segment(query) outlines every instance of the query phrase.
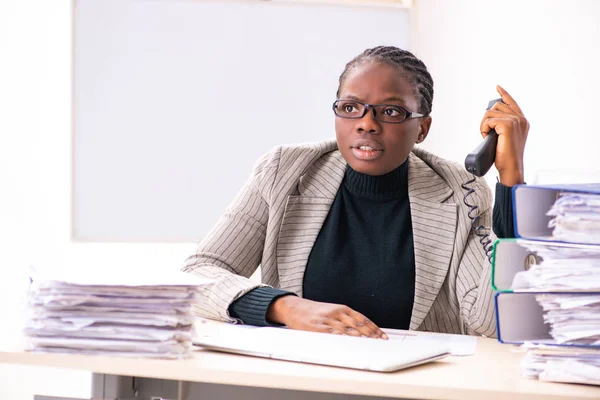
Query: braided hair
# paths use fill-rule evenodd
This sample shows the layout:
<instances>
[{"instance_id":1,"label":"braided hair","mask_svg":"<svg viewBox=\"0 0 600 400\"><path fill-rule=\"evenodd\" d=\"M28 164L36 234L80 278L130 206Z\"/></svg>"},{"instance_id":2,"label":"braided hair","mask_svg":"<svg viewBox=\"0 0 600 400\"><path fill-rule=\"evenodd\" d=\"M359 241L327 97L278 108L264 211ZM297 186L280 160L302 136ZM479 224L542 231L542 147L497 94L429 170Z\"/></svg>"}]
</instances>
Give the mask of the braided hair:
<instances>
[{"instance_id":1,"label":"braided hair","mask_svg":"<svg viewBox=\"0 0 600 400\"><path fill-rule=\"evenodd\" d=\"M381 62L397 68L400 72L404 73L413 85L416 94L419 98L419 112L425 115L429 115L432 109L433 91L433 80L424 63L413 55L411 52L392 46L379 46L366 50L348 63L339 78L339 84L337 92L337 97L349 71L367 62Z\"/></svg>"}]
</instances>

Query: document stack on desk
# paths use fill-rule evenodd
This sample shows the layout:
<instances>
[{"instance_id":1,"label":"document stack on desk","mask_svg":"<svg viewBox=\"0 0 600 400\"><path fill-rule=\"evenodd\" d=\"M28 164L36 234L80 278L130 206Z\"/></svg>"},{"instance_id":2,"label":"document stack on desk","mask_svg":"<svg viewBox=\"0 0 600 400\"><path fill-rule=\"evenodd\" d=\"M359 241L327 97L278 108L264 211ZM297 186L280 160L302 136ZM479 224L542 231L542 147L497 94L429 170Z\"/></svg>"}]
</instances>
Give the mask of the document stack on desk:
<instances>
[{"instance_id":1,"label":"document stack on desk","mask_svg":"<svg viewBox=\"0 0 600 400\"><path fill-rule=\"evenodd\" d=\"M598 349L572 346L566 347L548 346L538 344L531 345L521 363L522 374L524 377L549 381L571 383L577 383L595 385L600 385L600 354Z\"/></svg>"},{"instance_id":2,"label":"document stack on desk","mask_svg":"<svg viewBox=\"0 0 600 400\"><path fill-rule=\"evenodd\" d=\"M86 276L74 276L72 272L66 277L33 277L28 303L29 313L26 324L25 331L31 351L160 358L184 358L192 354L192 306L199 286L208 282L190 274L177 271L152 277L142 276L129 281L113 276L93 276L91 271L86 271Z\"/></svg>"},{"instance_id":3,"label":"document stack on desk","mask_svg":"<svg viewBox=\"0 0 600 400\"><path fill-rule=\"evenodd\" d=\"M533 266L527 271L517 273L513 290L533 291L535 299L542 309L543 321L550 328L549 333L553 340L547 342L550 346L541 341L531 340L528 345L530 349L522 362L523 375L537 377L544 380L584 383L600 385L600 249L591 250L587 247L570 247L564 246L536 253L543 258L539 264ZM564 250L565 255L571 253L571 257L562 257L560 250ZM551 257L554 252L557 258ZM578 255L576 249L582 251Z\"/></svg>"},{"instance_id":4,"label":"document stack on desk","mask_svg":"<svg viewBox=\"0 0 600 400\"><path fill-rule=\"evenodd\" d=\"M505 343L524 344L528 351L522 362L522 372L524 376L548 381L571 382L600 385L600 194L597 187L579 187L575 190L534 186L527 189L530 194L520 198L516 187L514 201L517 234L530 240L499 240L494 246L493 287L501 292L496 294L496 307L498 327L498 339ZM554 199L548 211L536 210L535 192L545 198L540 202L547 204L549 199ZM523 206L523 201L528 198L529 206Z\"/></svg>"}]
</instances>

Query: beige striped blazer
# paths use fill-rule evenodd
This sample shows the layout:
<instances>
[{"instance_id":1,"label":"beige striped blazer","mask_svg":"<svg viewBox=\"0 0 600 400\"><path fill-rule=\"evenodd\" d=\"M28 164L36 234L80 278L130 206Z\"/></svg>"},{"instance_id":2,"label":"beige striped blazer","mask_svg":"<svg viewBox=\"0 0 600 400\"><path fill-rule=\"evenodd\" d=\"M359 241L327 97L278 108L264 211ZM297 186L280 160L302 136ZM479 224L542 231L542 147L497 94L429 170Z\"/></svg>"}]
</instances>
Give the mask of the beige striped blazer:
<instances>
[{"instance_id":1,"label":"beige striped blazer","mask_svg":"<svg viewBox=\"0 0 600 400\"><path fill-rule=\"evenodd\" d=\"M214 228L200 243L196 253L187 259L183 270L213 279L214 283L203 288L195 310L199 315L207 318L236 322L228 313L228 307L235 300L254 288L267 285L290 291L302 296L303 278L309 254L330 209L343 178L346 164L334 141L277 147L259 159L250 178ZM414 302L409 329L441 332L495 335L494 311L490 278L491 268L477 237L473 234L467 208L463 203L464 191L460 185L472 177L462 166L437 157L416 147L408 157L408 189L413 229L416 276ZM482 223L488 228L491 224L491 191L482 178L474 183L476 191L470 198L479 208ZM248 279L261 264L262 286Z\"/></svg>"}]
</instances>

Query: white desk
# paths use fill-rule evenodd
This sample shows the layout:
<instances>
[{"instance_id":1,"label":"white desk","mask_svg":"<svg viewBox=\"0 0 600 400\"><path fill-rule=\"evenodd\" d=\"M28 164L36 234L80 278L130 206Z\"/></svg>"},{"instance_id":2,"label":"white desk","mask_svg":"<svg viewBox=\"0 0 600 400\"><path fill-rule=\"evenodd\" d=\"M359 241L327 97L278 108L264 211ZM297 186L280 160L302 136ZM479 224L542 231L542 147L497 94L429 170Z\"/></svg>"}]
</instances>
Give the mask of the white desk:
<instances>
[{"instance_id":1,"label":"white desk","mask_svg":"<svg viewBox=\"0 0 600 400\"><path fill-rule=\"evenodd\" d=\"M476 356L452 357L432 363L393 373L377 373L273 360L198 350L192 359L175 361L117 358L93 356L36 354L25 352L17 346L0 351L0 363L54 367L95 372L93 398L110 398L131 396L131 378L118 378L132 376L151 379L136 379L136 385L140 385L140 396L162 396L175 399L195 399L230 398L234 393L243 394L243 398L257 398L266 399L295 398L339 399L349 395L421 399L505 399L509 400L524 399L600 399L600 387L542 382L520 378L519 363L524 354L514 352L512 346L499 344L495 339L479 339Z\"/></svg>"}]
</instances>

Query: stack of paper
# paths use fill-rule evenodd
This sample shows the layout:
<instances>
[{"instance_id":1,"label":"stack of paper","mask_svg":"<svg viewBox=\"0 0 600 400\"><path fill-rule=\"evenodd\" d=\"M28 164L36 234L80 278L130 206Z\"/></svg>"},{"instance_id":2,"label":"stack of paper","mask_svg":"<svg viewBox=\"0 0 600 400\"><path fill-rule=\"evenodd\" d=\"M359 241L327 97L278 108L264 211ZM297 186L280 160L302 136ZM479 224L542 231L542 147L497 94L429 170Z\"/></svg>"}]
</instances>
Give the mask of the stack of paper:
<instances>
[{"instance_id":1,"label":"stack of paper","mask_svg":"<svg viewBox=\"0 0 600 400\"><path fill-rule=\"evenodd\" d=\"M574 193L565 192L561 194L551 209L547 214L553 217L550 224L553 229L553 236L558 240L567 242L578 243L600 244L600 195L596 194Z\"/></svg>"},{"instance_id":2,"label":"stack of paper","mask_svg":"<svg viewBox=\"0 0 600 400\"><path fill-rule=\"evenodd\" d=\"M144 276L129 280L111 276L75 276L71 273L68 277L34 278L29 295L29 312L25 331L31 351L167 358L183 358L190 355L192 347L192 308L199 286L210 282L180 271L152 277Z\"/></svg>"},{"instance_id":3,"label":"stack of paper","mask_svg":"<svg viewBox=\"0 0 600 400\"><path fill-rule=\"evenodd\" d=\"M600 293L582 294L547 293L535 296L538 302L543 307L544 313L543 317L545 322L551 326L550 334L558 344L575 344L596 346L600 346Z\"/></svg>"},{"instance_id":4,"label":"stack of paper","mask_svg":"<svg viewBox=\"0 0 600 400\"><path fill-rule=\"evenodd\" d=\"M538 345L531 345L527 355L522 359L521 366L522 375L529 378L536 378L547 381L600 385L600 349L579 347L572 346L568 347L557 347Z\"/></svg>"},{"instance_id":5,"label":"stack of paper","mask_svg":"<svg viewBox=\"0 0 600 400\"><path fill-rule=\"evenodd\" d=\"M517 273L513 281L513 291L525 290L537 292L535 298L543 310L543 322L549 326L549 334L554 339L547 344L527 344L528 352L521 364L523 376L552 381L600 384L600 245L600 195L581 193L561 193L548 213L552 218L549 225L553 230L554 239L563 243L534 242L527 246L529 251L537 256L538 263L531 266L529 270Z\"/></svg>"}]
</instances>

